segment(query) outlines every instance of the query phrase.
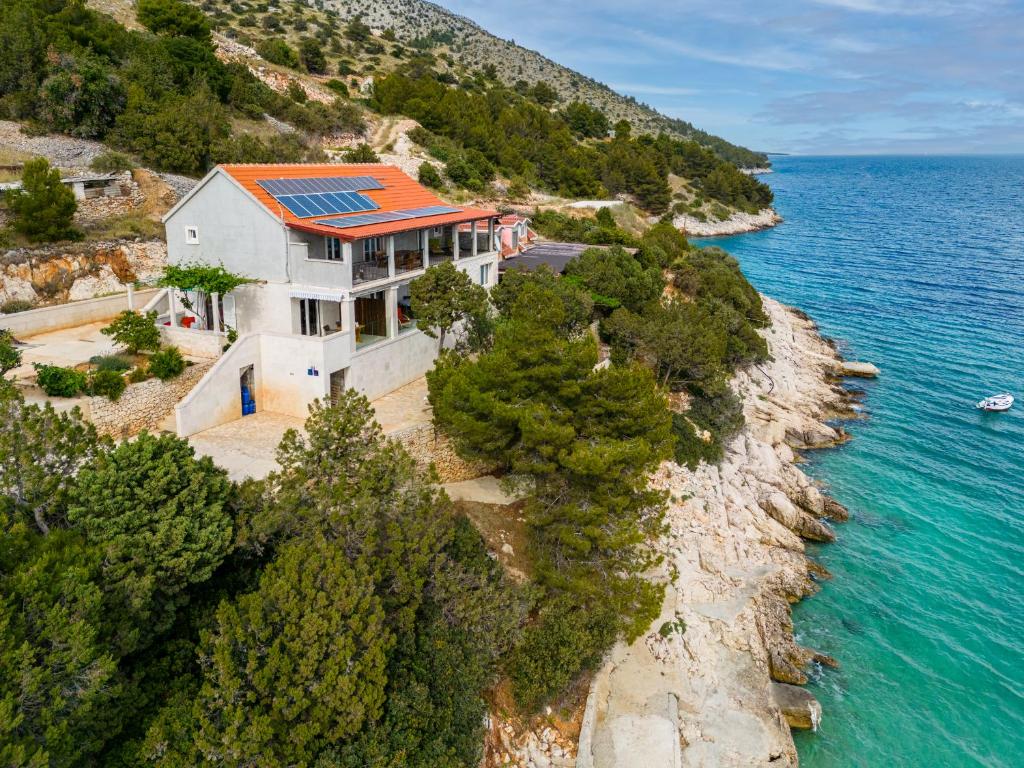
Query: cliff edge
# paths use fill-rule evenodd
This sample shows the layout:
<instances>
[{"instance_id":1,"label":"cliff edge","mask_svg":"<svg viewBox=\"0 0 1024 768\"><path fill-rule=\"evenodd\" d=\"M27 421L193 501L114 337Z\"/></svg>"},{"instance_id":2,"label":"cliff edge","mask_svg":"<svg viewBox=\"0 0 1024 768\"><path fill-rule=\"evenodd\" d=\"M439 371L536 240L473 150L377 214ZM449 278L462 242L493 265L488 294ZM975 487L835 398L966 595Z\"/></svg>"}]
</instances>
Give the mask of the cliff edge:
<instances>
[{"instance_id":1,"label":"cliff edge","mask_svg":"<svg viewBox=\"0 0 1024 768\"><path fill-rule=\"evenodd\" d=\"M826 495L798 468L796 450L839 445L847 436L825 422L833 418L853 415L848 396L834 383L841 359L806 317L766 297L764 304L773 324L765 332L773 360L740 373L732 384L744 403L746 425L728 447L724 460L716 466L702 465L695 471L666 462L653 482L670 493L669 533L661 543L665 556L663 577L669 582L661 615L646 634L631 645L618 644L592 685L579 743L577 768L605 768L633 766L796 766L798 762L790 727L815 727L822 712L811 694L801 689L809 663L836 664L830 657L795 644L789 605L816 591L816 579L828 577L827 572L804 555L804 540L833 540L829 521L846 519L846 510Z\"/></svg>"}]
</instances>

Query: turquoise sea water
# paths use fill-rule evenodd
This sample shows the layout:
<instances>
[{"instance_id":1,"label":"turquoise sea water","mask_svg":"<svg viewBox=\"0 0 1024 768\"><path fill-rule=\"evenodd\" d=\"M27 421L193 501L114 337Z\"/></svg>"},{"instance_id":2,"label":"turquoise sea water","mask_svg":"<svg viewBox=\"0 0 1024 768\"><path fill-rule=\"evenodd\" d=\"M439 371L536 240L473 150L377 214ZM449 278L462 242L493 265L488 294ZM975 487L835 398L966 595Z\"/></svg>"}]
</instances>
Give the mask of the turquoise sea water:
<instances>
[{"instance_id":1,"label":"turquoise sea water","mask_svg":"<svg viewBox=\"0 0 1024 768\"><path fill-rule=\"evenodd\" d=\"M851 522L837 526L838 543L810 548L836 577L793 611L798 641L838 657L841 669L819 671L811 688L823 703L824 719L818 734L798 734L798 746L805 768L909 766L1024 767L1024 157L778 158L769 181L785 223L774 230L711 241L736 255L750 279L762 292L808 311L851 359L871 360L884 371L880 380L865 384L870 421L849 425L855 440L842 448L812 454L810 468L852 512ZM972 406L977 399L1007 389L1019 399L1009 414L982 414Z\"/></svg>"}]
</instances>

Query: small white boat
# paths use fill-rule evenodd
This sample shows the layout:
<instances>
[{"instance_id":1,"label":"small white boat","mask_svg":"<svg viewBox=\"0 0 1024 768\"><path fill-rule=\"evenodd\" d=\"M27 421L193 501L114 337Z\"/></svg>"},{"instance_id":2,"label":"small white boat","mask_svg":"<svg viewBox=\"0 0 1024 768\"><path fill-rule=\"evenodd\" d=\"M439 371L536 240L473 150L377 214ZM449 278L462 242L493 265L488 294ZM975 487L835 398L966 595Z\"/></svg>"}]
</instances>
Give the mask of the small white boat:
<instances>
[{"instance_id":1,"label":"small white boat","mask_svg":"<svg viewBox=\"0 0 1024 768\"><path fill-rule=\"evenodd\" d=\"M1014 397L1009 393L1002 393L984 399L977 403L976 407L981 410L998 412L1010 410L1014 402Z\"/></svg>"}]
</instances>

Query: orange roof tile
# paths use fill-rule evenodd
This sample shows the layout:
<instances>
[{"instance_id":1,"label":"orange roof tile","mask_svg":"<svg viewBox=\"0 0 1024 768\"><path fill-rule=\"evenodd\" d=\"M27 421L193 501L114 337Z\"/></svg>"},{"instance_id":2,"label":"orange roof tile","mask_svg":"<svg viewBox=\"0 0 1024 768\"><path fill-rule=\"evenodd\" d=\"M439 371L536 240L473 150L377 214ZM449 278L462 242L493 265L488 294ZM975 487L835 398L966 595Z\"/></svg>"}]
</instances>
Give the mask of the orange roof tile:
<instances>
[{"instance_id":1,"label":"orange roof tile","mask_svg":"<svg viewBox=\"0 0 1024 768\"><path fill-rule=\"evenodd\" d=\"M459 212L341 229L320 223L325 219L343 218L345 214L331 214L307 218L300 218L281 205L257 183L257 180L299 178L371 176L383 185L384 189L360 191L373 200L380 208L373 212L399 211L439 205L454 207L442 200L396 167L378 164L226 164L219 167L290 228L351 240L494 217L498 216L497 211L463 208Z\"/></svg>"}]
</instances>

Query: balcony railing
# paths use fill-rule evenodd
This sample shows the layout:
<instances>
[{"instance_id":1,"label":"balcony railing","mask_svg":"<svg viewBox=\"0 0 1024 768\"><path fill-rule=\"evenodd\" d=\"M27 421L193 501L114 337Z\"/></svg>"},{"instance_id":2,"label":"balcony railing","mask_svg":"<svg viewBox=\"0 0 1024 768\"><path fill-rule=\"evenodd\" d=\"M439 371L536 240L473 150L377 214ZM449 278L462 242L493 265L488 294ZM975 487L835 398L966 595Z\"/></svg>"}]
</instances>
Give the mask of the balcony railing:
<instances>
[{"instance_id":1,"label":"balcony railing","mask_svg":"<svg viewBox=\"0 0 1024 768\"><path fill-rule=\"evenodd\" d=\"M357 324L356 339L356 345L357 349L385 340L387 337L387 332L386 323L383 318L366 321Z\"/></svg>"},{"instance_id":2,"label":"balcony railing","mask_svg":"<svg viewBox=\"0 0 1024 768\"><path fill-rule=\"evenodd\" d=\"M383 279L388 277L388 269L387 258L386 255L376 257L368 261L358 261L353 264L353 284L360 284Z\"/></svg>"},{"instance_id":3,"label":"balcony railing","mask_svg":"<svg viewBox=\"0 0 1024 768\"><path fill-rule=\"evenodd\" d=\"M422 250L395 250L395 267L397 273L404 273L418 270L423 268L423 257Z\"/></svg>"}]
</instances>

